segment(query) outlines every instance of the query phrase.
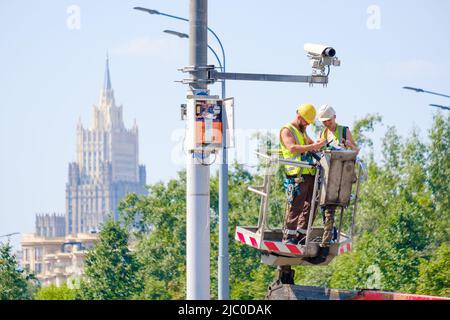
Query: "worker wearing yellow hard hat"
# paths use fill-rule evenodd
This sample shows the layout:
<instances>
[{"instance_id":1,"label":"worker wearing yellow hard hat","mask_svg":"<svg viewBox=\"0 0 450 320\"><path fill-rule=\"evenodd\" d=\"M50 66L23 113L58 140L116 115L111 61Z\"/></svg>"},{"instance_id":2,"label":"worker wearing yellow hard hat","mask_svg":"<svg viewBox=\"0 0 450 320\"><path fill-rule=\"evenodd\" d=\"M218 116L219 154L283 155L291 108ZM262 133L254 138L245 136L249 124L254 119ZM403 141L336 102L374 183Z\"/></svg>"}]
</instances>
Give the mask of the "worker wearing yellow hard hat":
<instances>
[{"instance_id":1,"label":"worker wearing yellow hard hat","mask_svg":"<svg viewBox=\"0 0 450 320\"><path fill-rule=\"evenodd\" d=\"M286 178L285 176L284 186L287 194L288 202L283 233L283 242L290 244L304 244L309 218L309 214L314 186L314 179L316 172L316 168L302 168L288 165L284 165ZM307 135L306 130L307 126L315 122L316 115L316 111L313 105L309 103L298 106L295 118L289 123L283 126L280 131L280 136L281 154L284 159L290 159L300 161L312 162L312 157L307 153L310 151L318 151L325 145L325 141L321 139L315 142Z\"/></svg>"},{"instance_id":2,"label":"worker wearing yellow hard hat","mask_svg":"<svg viewBox=\"0 0 450 320\"><path fill-rule=\"evenodd\" d=\"M297 115L299 115L309 124L310 124L314 123L316 115L316 111L314 106L312 104L306 103L301 105L297 108Z\"/></svg>"}]
</instances>

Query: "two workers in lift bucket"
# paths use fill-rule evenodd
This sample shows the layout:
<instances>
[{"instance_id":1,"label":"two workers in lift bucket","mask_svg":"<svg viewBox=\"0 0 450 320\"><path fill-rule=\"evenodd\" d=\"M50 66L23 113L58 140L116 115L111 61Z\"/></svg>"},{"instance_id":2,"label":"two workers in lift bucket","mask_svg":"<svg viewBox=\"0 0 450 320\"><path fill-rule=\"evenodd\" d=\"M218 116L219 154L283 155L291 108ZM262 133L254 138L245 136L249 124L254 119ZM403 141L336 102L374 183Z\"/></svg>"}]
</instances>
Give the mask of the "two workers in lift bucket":
<instances>
[{"instance_id":1,"label":"two workers in lift bucket","mask_svg":"<svg viewBox=\"0 0 450 320\"><path fill-rule=\"evenodd\" d=\"M280 131L280 137L281 153L283 158L311 163L315 154L325 148L349 149L360 152L348 127L336 124L336 111L328 104L321 106L318 113L318 120L322 122L325 128L320 134L319 139L313 141L306 133L307 126L314 123L316 118L316 109L312 104L306 103L299 106L295 118L289 123L283 126ZM285 179L284 183L287 199L287 206L283 234L283 242L289 244L305 244L312 198L314 190L314 184L317 168L302 168L285 164ZM336 238L334 223L336 206L323 206L322 210L324 221L324 230L318 256L307 259L310 263L317 264L324 262L329 253L329 247L332 240Z\"/></svg>"}]
</instances>

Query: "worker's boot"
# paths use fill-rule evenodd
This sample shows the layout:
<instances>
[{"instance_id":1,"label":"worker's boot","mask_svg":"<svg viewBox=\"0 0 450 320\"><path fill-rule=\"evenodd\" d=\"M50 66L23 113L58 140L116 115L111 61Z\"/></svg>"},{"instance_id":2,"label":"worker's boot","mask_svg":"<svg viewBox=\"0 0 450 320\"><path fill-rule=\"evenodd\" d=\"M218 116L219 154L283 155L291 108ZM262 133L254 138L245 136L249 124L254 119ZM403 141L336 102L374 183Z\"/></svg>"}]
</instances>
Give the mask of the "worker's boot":
<instances>
[{"instance_id":1,"label":"worker's boot","mask_svg":"<svg viewBox=\"0 0 450 320\"><path fill-rule=\"evenodd\" d=\"M297 243L301 245L305 245L306 243L306 235L301 234L299 235L298 235L296 239L297 239Z\"/></svg>"},{"instance_id":2,"label":"worker's boot","mask_svg":"<svg viewBox=\"0 0 450 320\"><path fill-rule=\"evenodd\" d=\"M319 247L318 255L314 257L308 258L306 259L309 263L314 264L320 264L326 261L327 257L329 253L329 247Z\"/></svg>"},{"instance_id":3,"label":"worker's boot","mask_svg":"<svg viewBox=\"0 0 450 320\"><path fill-rule=\"evenodd\" d=\"M306 241L306 235L307 237L306 230L301 229L297 229L296 238L297 239L297 243L301 245L305 245Z\"/></svg>"},{"instance_id":4,"label":"worker's boot","mask_svg":"<svg viewBox=\"0 0 450 320\"><path fill-rule=\"evenodd\" d=\"M296 245L298 244L298 241L296 237L291 237L293 236L286 238L288 239L283 239L283 243L285 244L289 244Z\"/></svg>"},{"instance_id":5,"label":"worker's boot","mask_svg":"<svg viewBox=\"0 0 450 320\"><path fill-rule=\"evenodd\" d=\"M285 229L283 232L283 238L282 242L285 244L289 244L296 245L298 244L298 240L296 236L297 235L295 230L293 230Z\"/></svg>"}]
</instances>

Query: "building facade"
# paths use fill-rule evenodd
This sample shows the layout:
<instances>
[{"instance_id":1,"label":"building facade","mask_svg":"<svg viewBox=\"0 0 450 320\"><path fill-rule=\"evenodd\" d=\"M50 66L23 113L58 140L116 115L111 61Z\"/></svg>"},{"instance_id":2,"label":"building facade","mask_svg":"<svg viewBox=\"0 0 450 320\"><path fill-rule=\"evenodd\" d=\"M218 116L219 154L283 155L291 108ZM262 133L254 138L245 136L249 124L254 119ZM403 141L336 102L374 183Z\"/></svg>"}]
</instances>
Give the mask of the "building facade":
<instances>
[{"instance_id":1,"label":"building facade","mask_svg":"<svg viewBox=\"0 0 450 320\"><path fill-rule=\"evenodd\" d=\"M78 234L74 236L56 237L49 237L39 236L35 234L25 234L21 242L22 248L22 268L36 275L36 277L44 287L51 284L58 286L63 284L76 285L84 271L84 261L87 250L92 247L97 238L97 234Z\"/></svg>"},{"instance_id":2,"label":"building facade","mask_svg":"<svg viewBox=\"0 0 450 320\"><path fill-rule=\"evenodd\" d=\"M145 187L146 179L146 173L145 166L138 164L138 129L136 121L131 129L126 129L123 120L123 107L116 104L110 78L109 63L107 58L105 72L104 85L101 91L98 105L94 105L92 111L92 123L90 128L84 128L80 120L77 127L76 162L69 164L68 182L66 186L66 234L73 234L91 232L99 229L101 223L110 216L118 218L117 205L125 196L129 192L140 194L148 194Z\"/></svg>"},{"instance_id":3,"label":"building facade","mask_svg":"<svg viewBox=\"0 0 450 320\"><path fill-rule=\"evenodd\" d=\"M36 217L35 228L35 232L37 236L46 237L61 237L65 236L65 215L58 215L55 213L52 214L37 214Z\"/></svg>"}]
</instances>

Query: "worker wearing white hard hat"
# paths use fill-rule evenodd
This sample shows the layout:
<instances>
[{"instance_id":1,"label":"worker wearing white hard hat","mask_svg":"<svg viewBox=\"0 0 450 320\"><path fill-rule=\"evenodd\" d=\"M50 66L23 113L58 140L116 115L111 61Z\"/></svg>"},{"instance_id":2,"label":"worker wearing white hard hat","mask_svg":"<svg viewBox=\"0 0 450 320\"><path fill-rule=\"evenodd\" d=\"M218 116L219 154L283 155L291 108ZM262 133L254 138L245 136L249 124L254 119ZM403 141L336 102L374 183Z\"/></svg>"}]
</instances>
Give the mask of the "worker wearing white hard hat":
<instances>
[{"instance_id":1,"label":"worker wearing white hard hat","mask_svg":"<svg viewBox=\"0 0 450 320\"><path fill-rule=\"evenodd\" d=\"M322 122L325 127L320 136L322 139L326 140L328 145L348 149L359 152L359 149L354 141L350 131L348 127L339 125L336 122L336 113L332 106L325 104L320 107L318 114L318 119Z\"/></svg>"},{"instance_id":2,"label":"worker wearing white hard hat","mask_svg":"<svg viewBox=\"0 0 450 320\"><path fill-rule=\"evenodd\" d=\"M326 128L320 133L320 138L326 141L326 145L337 149L350 149L354 151L359 152L358 148L352 137L351 133L348 127L340 125L336 123L336 113L332 106L325 104L320 107L318 113L318 118ZM329 253L329 247L332 239L337 237L336 230L334 227L334 219L336 208L336 206L330 205L330 206L321 207L324 220L324 230L318 256L308 259L309 262L315 264L319 264L325 261Z\"/></svg>"}]
</instances>

